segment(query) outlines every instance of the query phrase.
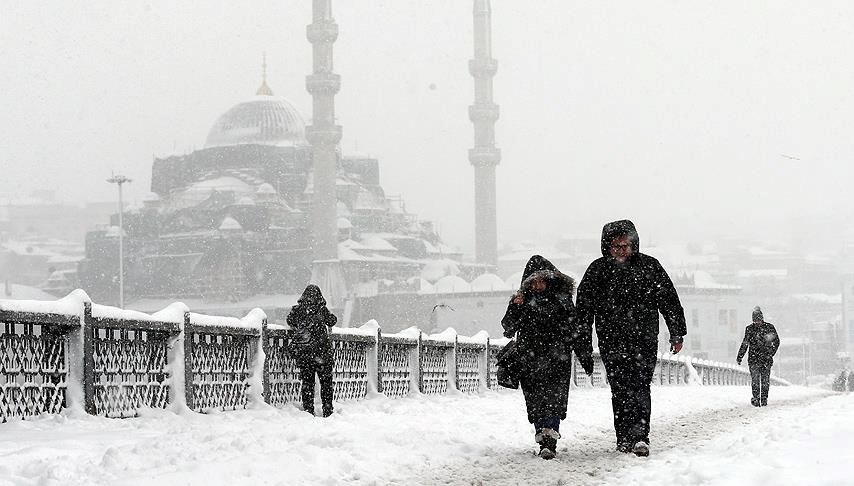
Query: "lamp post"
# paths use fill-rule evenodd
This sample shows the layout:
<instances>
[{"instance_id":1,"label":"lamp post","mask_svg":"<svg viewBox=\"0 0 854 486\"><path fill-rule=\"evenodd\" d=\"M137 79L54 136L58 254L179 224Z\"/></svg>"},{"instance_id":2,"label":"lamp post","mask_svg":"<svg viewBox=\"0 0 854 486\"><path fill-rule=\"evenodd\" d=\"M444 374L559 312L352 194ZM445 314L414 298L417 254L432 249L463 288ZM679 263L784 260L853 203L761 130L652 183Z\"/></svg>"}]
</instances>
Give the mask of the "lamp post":
<instances>
[{"instance_id":1,"label":"lamp post","mask_svg":"<svg viewBox=\"0 0 854 486\"><path fill-rule=\"evenodd\" d=\"M123 269L123 211L122 188L122 184L132 182L132 180L122 175L114 175L105 181L109 183L117 184L118 190L118 195L119 209L118 213L119 231L119 307L123 309L124 307Z\"/></svg>"}]
</instances>

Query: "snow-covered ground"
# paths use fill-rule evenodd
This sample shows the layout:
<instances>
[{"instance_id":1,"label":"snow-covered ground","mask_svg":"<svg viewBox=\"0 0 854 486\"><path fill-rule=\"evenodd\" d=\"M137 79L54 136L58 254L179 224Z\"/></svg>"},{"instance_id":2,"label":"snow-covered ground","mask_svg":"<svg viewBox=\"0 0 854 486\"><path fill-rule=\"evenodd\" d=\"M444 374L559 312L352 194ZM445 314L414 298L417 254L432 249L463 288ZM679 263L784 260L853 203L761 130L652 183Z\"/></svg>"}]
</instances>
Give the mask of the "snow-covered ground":
<instances>
[{"instance_id":1,"label":"snow-covered ground","mask_svg":"<svg viewBox=\"0 0 854 486\"><path fill-rule=\"evenodd\" d=\"M280 410L268 408L207 415L149 410L140 418L117 420L75 415L46 416L33 420L0 424L0 485L226 485L441 484L482 485L509 484L675 484L838 485L854 483L854 465L851 445L854 441L854 394L842 395L798 387L773 387L768 408L750 407L748 387L656 387L653 394L652 453L649 459L614 453L609 393L606 389L574 389L570 395L570 417L562 424L557 459L547 462L536 456L532 429L526 420L520 391L491 391L479 396L412 397L394 400L376 396L360 402L336 403L336 414L327 419L312 417L294 408Z\"/></svg>"}]
</instances>

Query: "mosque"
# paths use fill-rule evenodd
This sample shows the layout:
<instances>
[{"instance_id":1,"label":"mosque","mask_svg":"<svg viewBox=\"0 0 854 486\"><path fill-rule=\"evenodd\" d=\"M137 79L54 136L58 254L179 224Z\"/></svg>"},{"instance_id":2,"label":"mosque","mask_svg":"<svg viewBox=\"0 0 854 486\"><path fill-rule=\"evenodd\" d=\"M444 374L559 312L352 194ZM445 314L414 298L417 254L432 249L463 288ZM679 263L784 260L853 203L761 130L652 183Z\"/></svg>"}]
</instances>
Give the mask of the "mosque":
<instances>
[{"instance_id":1,"label":"mosque","mask_svg":"<svg viewBox=\"0 0 854 486\"><path fill-rule=\"evenodd\" d=\"M482 316L486 301L498 314L505 303L507 287L501 279L487 272L496 270L495 168L501 158L493 137L499 108L492 100L492 80L498 64L491 56L489 0L473 0L475 57L468 66L475 83L475 101L468 111L474 126L474 146L467 155L475 171L475 205L476 262L462 263L462 253L444 244L432 224L407 212L402 199L386 195L380 183L379 161L369 157L343 154L339 146L343 127L335 125L334 97L341 85L341 77L332 71L332 48L338 33L330 0L314 1L312 20L305 33L313 51L313 72L306 77L306 87L313 99L310 126L289 101L273 93L264 75L255 96L230 108L213 123L203 148L187 154L153 159L150 197L139 207L123 212L124 296L130 307L148 311L167 300L192 301L215 312L225 313L224 302L250 304L250 299L269 295L277 304L260 306L286 309L294 303L280 297L298 295L308 282L319 283L331 307L346 316L386 318L400 326L422 324L426 318L438 326L436 307L453 308L441 295L447 294L457 307ZM87 233L84 258L78 266L79 282L97 302L116 303L119 245L118 215L112 216L110 228Z\"/></svg>"}]
</instances>

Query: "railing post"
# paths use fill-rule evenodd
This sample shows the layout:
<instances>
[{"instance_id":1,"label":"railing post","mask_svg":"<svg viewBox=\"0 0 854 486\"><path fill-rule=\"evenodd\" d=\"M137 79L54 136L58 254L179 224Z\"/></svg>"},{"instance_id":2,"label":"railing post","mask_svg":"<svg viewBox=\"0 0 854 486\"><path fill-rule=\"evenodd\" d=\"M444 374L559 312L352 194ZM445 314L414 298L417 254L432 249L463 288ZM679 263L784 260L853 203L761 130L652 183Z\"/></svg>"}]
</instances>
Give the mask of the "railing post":
<instances>
[{"instance_id":1,"label":"railing post","mask_svg":"<svg viewBox=\"0 0 854 486\"><path fill-rule=\"evenodd\" d=\"M448 387L450 390L452 386L454 390L460 391L457 378L459 369L458 348L458 335L455 333L453 347L451 351L452 355L450 360L446 359L449 364L448 369Z\"/></svg>"},{"instance_id":2,"label":"railing post","mask_svg":"<svg viewBox=\"0 0 854 486\"><path fill-rule=\"evenodd\" d=\"M262 394L264 403L270 404L271 392L269 377L269 354L270 350L268 330L268 321L266 317L262 320L261 335L260 333L261 346L264 356L262 379L262 386L263 390Z\"/></svg>"},{"instance_id":3,"label":"railing post","mask_svg":"<svg viewBox=\"0 0 854 486\"><path fill-rule=\"evenodd\" d=\"M418 389L420 393L424 393L423 372L423 362L424 358L422 333L419 329L418 338L418 342L417 346L418 354Z\"/></svg>"},{"instance_id":4,"label":"railing post","mask_svg":"<svg viewBox=\"0 0 854 486\"><path fill-rule=\"evenodd\" d=\"M83 339L83 381L84 403L86 413L93 415L96 413L94 395L94 331L92 315L92 306L91 302L84 302L84 318L82 327Z\"/></svg>"},{"instance_id":5,"label":"railing post","mask_svg":"<svg viewBox=\"0 0 854 486\"><path fill-rule=\"evenodd\" d=\"M190 321L190 311L184 312L184 338L183 342L184 348L184 390L186 405L191 410L195 410L193 391L193 348L194 330Z\"/></svg>"},{"instance_id":6,"label":"railing post","mask_svg":"<svg viewBox=\"0 0 854 486\"><path fill-rule=\"evenodd\" d=\"M486 388L489 389L491 388L491 362L490 355L491 351L490 344L490 339L487 335L485 353L485 370L484 377L485 375Z\"/></svg>"},{"instance_id":7,"label":"railing post","mask_svg":"<svg viewBox=\"0 0 854 486\"><path fill-rule=\"evenodd\" d=\"M376 389L378 393L383 393L384 389L382 377L382 336L381 327L377 326L376 345L375 361L376 369Z\"/></svg>"}]
</instances>

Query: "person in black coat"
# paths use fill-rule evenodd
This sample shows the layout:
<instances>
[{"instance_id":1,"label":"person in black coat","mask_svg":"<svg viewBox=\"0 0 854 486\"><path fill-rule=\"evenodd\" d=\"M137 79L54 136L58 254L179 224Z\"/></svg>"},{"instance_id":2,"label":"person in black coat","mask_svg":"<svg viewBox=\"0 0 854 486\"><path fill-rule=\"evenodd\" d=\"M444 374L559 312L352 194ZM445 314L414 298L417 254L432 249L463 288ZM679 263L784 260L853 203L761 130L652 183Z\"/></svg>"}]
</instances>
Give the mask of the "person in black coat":
<instances>
[{"instance_id":1,"label":"person in black coat","mask_svg":"<svg viewBox=\"0 0 854 486\"><path fill-rule=\"evenodd\" d=\"M287 317L287 323L293 330L289 348L300 370L301 394L304 410L314 415L315 374L319 377L323 416L327 417L333 413L333 377L334 357L332 345L329 336L329 329L337 323L337 317L329 311L318 286L312 284L307 286L302 295Z\"/></svg>"},{"instance_id":2,"label":"person in black coat","mask_svg":"<svg viewBox=\"0 0 854 486\"><path fill-rule=\"evenodd\" d=\"M573 279L557 270L553 264L541 256L535 254L529 260L524 271L520 288L512 297L502 322L505 336L509 338L515 336L518 355L519 380L526 403L528 419L535 427L535 440L540 446L540 456L548 460L555 456L560 423L566 417L569 387L571 378L572 328L575 310L572 300L574 285ZM584 364L585 370L592 374L592 359Z\"/></svg>"},{"instance_id":3,"label":"person in black coat","mask_svg":"<svg viewBox=\"0 0 854 486\"><path fill-rule=\"evenodd\" d=\"M752 312L752 323L745 328L744 338L735 361L740 365L744 355L748 351L748 364L751 375L752 398L750 403L754 406L767 406L768 389L770 384L770 376L773 359L780 344L779 336L775 327L771 323L765 322L761 308L757 305Z\"/></svg>"},{"instance_id":4,"label":"person in black coat","mask_svg":"<svg viewBox=\"0 0 854 486\"><path fill-rule=\"evenodd\" d=\"M673 283L659 262L653 257L640 253L639 238L633 223L627 219L606 224L602 230L601 243L602 256L590 264L579 286L577 298L577 341L584 344L584 350L575 350L581 355L592 353L592 328L595 322L598 344L611 388L617 451L644 456L649 455L649 438L651 405L650 386L656 365L659 327L659 311L663 316L670 334L671 352L675 354L681 350L686 330L684 311Z\"/></svg>"}]
</instances>

